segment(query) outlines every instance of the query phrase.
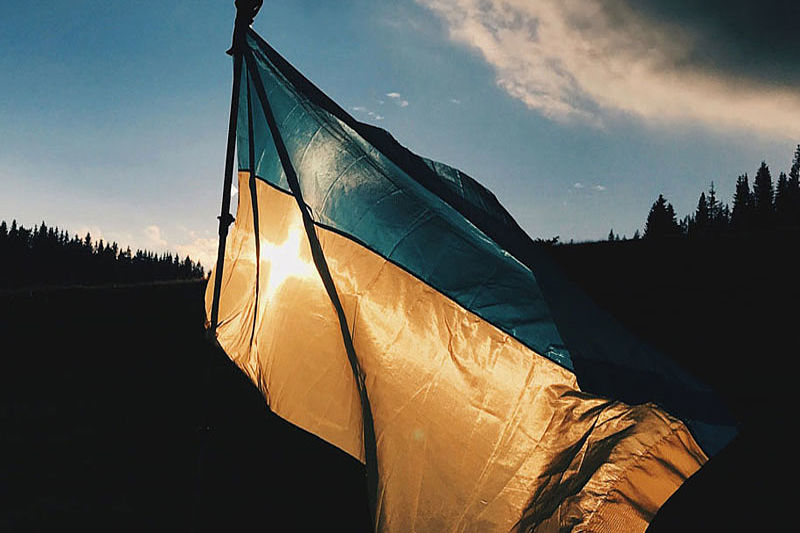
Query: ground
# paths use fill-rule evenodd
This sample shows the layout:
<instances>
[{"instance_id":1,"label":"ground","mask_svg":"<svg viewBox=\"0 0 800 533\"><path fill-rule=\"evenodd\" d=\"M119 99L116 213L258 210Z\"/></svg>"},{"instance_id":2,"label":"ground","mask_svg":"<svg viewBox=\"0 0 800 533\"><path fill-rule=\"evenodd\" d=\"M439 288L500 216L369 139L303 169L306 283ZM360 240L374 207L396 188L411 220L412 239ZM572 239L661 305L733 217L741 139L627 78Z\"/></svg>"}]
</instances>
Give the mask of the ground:
<instances>
[{"instance_id":1,"label":"ground","mask_svg":"<svg viewBox=\"0 0 800 533\"><path fill-rule=\"evenodd\" d=\"M287 529L300 531L330 529L357 531L369 529L363 468L355 460L271 414L257 391L231 363L204 338L203 281L128 287L81 288L19 291L0 296L0 531L96 530L221 531ZM739 530L780 525L788 490L783 488L794 449L781 437L787 424L796 419L790 394L794 377L790 364L799 351L795 335L797 287L776 288L776 278L795 273L790 253L770 248L748 257L738 245L722 255L684 248L667 253L624 244L569 247L556 250L556 258L596 301L613 312L619 319L718 389L742 424L742 434L667 503L651 529L655 531ZM772 283L773 292L761 290L762 282Z\"/></svg>"}]
</instances>

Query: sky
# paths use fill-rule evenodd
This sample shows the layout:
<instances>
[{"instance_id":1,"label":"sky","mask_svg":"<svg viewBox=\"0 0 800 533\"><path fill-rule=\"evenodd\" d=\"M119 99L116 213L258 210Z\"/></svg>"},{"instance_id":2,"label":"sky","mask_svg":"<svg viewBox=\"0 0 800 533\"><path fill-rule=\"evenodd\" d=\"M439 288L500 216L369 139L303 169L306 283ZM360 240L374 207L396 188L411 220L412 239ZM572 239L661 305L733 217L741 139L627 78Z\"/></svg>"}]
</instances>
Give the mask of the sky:
<instances>
[{"instance_id":1,"label":"sky","mask_svg":"<svg viewBox=\"0 0 800 533\"><path fill-rule=\"evenodd\" d=\"M730 201L738 174L753 174L764 159L775 176L789 168L800 133L800 2L765 0L459 0L408 0L266 1L253 28L312 81L358 119L385 128L412 151L462 169L489 188L532 237L584 240L603 239L610 231L629 236L642 227L651 203L662 192L682 216L694 210L699 194L714 181L720 198ZM216 228L222 185L232 69L228 49L235 11L232 0L157 1L43 0L0 2L0 218L30 226L40 222L125 245L189 254L210 267L216 250Z\"/></svg>"}]
</instances>

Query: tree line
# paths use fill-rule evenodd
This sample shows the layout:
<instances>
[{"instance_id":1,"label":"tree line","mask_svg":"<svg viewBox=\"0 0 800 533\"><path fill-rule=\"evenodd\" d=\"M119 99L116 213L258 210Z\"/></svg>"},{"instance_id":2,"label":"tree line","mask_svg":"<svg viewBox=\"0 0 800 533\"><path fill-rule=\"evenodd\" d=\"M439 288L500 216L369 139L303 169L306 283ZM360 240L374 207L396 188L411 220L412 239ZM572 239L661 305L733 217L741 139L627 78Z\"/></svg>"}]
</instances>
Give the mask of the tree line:
<instances>
[{"instance_id":1,"label":"tree line","mask_svg":"<svg viewBox=\"0 0 800 533\"><path fill-rule=\"evenodd\" d=\"M130 283L166 280L195 279L204 277L204 266L187 257L181 261L177 255L138 249L135 253L128 247L122 250L116 242L106 243L101 239L95 243L88 232L83 238L55 227L48 227L44 222L31 228L17 225L16 219L9 226L4 219L0 224L0 289L4 289L42 285L96 284L109 283Z\"/></svg>"},{"instance_id":2,"label":"tree line","mask_svg":"<svg viewBox=\"0 0 800 533\"><path fill-rule=\"evenodd\" d=\"M679 220L672 205L661 193L648 213L642 237L650 239L685 237L706 237L727 234L755 234L767 231L800 229L800 145L797 145L788 175L781 171L776 184L766 162L762 162L751 183L747 172L737 178L735 192L731 206L718 200L713 181L708 192L701 192L695 212ZM621 240L611 229L607 240ZM638 230L633 235L634 240L641 237Z\"/></svg>"}]
</instances>

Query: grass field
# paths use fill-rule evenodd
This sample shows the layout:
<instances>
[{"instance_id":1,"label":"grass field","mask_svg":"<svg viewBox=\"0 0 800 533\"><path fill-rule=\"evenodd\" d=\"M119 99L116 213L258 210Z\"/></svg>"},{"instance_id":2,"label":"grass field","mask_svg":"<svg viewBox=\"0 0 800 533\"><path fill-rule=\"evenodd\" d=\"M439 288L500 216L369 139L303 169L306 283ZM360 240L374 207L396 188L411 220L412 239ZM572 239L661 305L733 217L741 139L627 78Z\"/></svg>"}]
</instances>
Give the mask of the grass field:
<instances>
[{"instance_id":1,"label":"grass field","mask_svg":"<svg viewBox=\"0 0 800 533\"><path fill-rule=\"evenodd\" d=\"M0 295L0 442L0 531L102 530L124 531L369 530L363 470L356 461L269 413L259 393L228 360L204 339L203 281L130 287L78 288L20 291ZM781 523L775 508L788 494L777 488L788 474L784 459L794 452L782 439L783 427L795 419L792 402L793 360L798 354L796 331L797 284L766 292L759 288L796 271L789 252L775 245L743 253L741 247L695 250L688 244L676 244L676 249L654 249L640 243L559 247L554 255L575 281L624 323L718 389L742 424L742 434L668 502L651 530L733 530Z\"/></svg>"}]
</instances>

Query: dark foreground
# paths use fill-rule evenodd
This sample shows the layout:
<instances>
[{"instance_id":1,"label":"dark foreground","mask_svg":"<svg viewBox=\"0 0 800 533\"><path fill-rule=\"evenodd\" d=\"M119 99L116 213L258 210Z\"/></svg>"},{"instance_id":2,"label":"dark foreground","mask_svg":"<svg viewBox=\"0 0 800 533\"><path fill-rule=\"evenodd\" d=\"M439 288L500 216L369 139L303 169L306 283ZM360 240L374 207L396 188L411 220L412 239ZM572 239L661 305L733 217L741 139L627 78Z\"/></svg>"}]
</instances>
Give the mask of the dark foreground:
<instances>
[{"instance_id":1,"label":"dark foreground","mask_svg":"<svg viewBox=\"0 0 800 533\"><path fill-rule=\"evenodd\" d=\"M340 523L355 531L368 528L364 478L361 464L270 414L258 393L224 355L213 350L203 336L203 283L186 283L122 289L66 290L4 296L0 310L0 428L0 531L62 531L67 530L140 531L217 531L320 530Z\"/></svg>"},{"instance_id":2,"label":"dark foreground","mask_svg":"<svg viewBox=\"0 0 800 533\"><path fill-rule=\"evenodd\" d=\"M0 295L0 531L100 530L123 531L369 530L363 469L356 461L269 413L257 391L224 355L214 350L203 336L202 282L122 288L54 290ZM691 284L674 263L662 268L675 274L667 281L637 271L663 264L652 252L578 247L558 251L558 258L599 302L612 309L626 323L718 389L743 425L742 434L666 503L651 531L715 531L766 530L782 526L794 482L794 445L782 438L796 417L790 395L795 380L793 360L798 354L794 325L798 292L787 289L763 298L755 288L734 293L719 290L720 279L733 276L716 264L695 267L713 277L706 283ZM751 264L738 262L743 275L766 276L768 266L755 273ZM710 289L698 296L705 308L695 311L692 296L702 287Z\"/></svg>"}]
</instances>

